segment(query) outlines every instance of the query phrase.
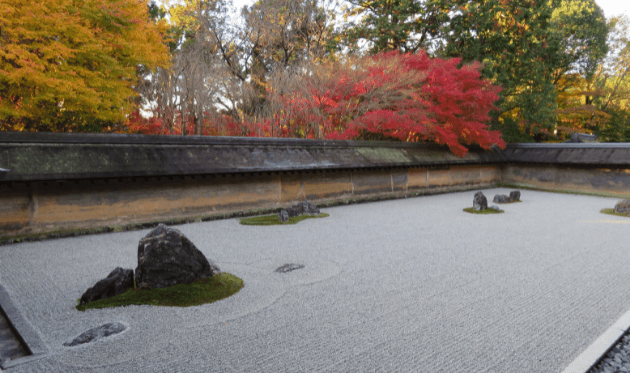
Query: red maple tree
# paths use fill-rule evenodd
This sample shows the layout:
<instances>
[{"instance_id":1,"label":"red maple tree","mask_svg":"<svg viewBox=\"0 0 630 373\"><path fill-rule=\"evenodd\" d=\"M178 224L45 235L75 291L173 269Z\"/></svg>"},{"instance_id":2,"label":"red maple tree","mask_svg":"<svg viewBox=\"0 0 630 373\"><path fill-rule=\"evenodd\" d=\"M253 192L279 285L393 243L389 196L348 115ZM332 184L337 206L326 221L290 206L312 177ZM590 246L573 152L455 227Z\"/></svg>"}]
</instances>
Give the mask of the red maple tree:
<instances>
[{"instance_id":1,"label":"red maple tree","mask_svg":"<svg viewBox=\"0 0 630 373\"><path fill-rule=\"evenodd\" d=\"M488 150L494 145L506 147L499 131L488 130L489 113L493 108L501 88L482 78L479 63L469 64L458 68L461 59L429 58L425 52L410 54L390 52L355 60L320 64L303 76L296 88L287 92L274 92L273 83L268 86L269 102L277 108L264 118L240 123L224 117L220 126L215 123L204 124L203 135L318 138L322 139L365 140L383 139L409 141L424 141L447 145L456 156L464 156L467 152L467 145L477 144ZM182 129L190 134L194 134L194 125L179 123L175 132L157 120L135 118L131 123L131 128L141 133L166 134L181 134Z\"/></svg>"}]
</instances>

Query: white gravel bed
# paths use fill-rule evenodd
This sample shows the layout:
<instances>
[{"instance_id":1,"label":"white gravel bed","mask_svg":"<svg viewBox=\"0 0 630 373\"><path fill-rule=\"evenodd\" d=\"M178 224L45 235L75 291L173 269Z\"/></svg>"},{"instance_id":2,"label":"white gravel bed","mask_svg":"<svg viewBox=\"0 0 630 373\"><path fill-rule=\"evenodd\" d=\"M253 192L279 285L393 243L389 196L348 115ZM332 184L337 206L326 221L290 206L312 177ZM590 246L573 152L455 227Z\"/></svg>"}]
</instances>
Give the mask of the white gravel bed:
<instances>
[{"instance_id":1,"label":"white gravel bed","mask_svg":"<svg viewBox=\"0 0 630 373\"><path fill-rule=\"evenodd\" d=\"M500 205L505 214L473 215L461 210L472 205L474 191L338 207L322 210L331 216L284 226L243 226L235 219L175 226L224 271L243 278L246 286L236 295L212 304L186 308L135 306L79 312L74 307L82 293L117 266L136 269L137 243L149 230L96 235L5 246L0 246L0 280L21 312L39 334L51 353L48 357L11 368L7 372L479 372L560 372L630 307L630 250L626 247L630 218L603 215L599 210L613 207L617 199L522 190L522 203ZM62 345L85 331L108 322L119 322L129 327L125 332L85 345L67 348ZM305 264L305 268L286 273L275 273L274 269L286 263ZM491 205L494 194L509 194L509 189L483 190Z\"/></svg>"}]
</instances>

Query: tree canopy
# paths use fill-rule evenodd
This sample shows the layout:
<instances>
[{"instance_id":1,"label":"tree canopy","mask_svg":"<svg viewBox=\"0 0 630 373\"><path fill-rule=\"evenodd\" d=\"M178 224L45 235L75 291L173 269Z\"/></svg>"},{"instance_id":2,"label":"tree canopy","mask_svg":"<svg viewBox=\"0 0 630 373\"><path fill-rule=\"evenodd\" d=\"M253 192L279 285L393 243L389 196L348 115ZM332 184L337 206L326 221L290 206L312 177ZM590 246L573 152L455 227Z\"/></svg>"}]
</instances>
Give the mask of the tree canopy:
<instances>
[{"instance_id":1,"label":"tree canopy","mask_svg":"<svg viewBox=\"0 0 630 373\"><path fill-rule=\"evenodd\" d=\"M577 130L595 133L610 141L622 141L630 134L630 109L628 105L628 21L624 16L607 20L595 0L261 0L236 11L231 0L186 0L157 2L144 0L0 0L0 130L82 131L122 131L186 135L276 136L431 141L448 145L455 154L464 154L467 145L478 144L486 148L507 141L561 141Z\"/></svg>"},{"instance_id":2,"label":"tree canopy","mask_svg":"<svg viewBox=\"0 0 630 373\"><path fill-rule=\"evenodd\" d=\"M168 51L162 41L163 25L154 23L149 19L147 6L135 0L0 0L0 127L4 130L71 131L100 131L104 123L121 122L133 107L134 87L137 81L137 69L141 66L151 69L169 64Z\"/></svg>"}]
</instances>

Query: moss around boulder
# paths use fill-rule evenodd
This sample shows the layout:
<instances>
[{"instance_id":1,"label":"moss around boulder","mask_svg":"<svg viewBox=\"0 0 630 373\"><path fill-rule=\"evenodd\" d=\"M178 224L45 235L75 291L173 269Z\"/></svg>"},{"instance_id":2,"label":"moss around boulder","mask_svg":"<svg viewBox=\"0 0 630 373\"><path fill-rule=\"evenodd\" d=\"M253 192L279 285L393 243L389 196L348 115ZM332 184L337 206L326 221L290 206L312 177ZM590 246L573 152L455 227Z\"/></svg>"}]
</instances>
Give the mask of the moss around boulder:
<instances>
[{"instance_id":1,"label":"moss around boulder","mask_svg":"<svg viewBox=\"0 0 630 373\"><path fill-rule=\"evenodd\" d=\"M487 208L483 210L476 210L472 207L468 208L463 209L463 211L473 214L499 214L504 212L505 211L501 210L498 211L491 208Z\"/></svg>"},{"instance_id":2,"label":"moss around boulder","mask_svg":"<svg viewBox=\"0 0 630 373\"><path fill-rule=\"evenodd\" d=\"M626 217L626 218L630 217L630 215L628 214L619 213L615 212L613 208L605 208L600 211L601 213L615 216Z\"/></svg>"},{"instance_id":3,"label":"moss around boulder","mask_svg":"<svg viewBox=\"0 0 630 373\"><path fill-rule=\"evenodd\" d=\"M190 284L179 284L174 286L163 288L146 290L140 289L131 289L124 293L110 298L95 301L82 305L75 306L78 310L83 311L90 309L95 309L133 305L144 305L185 307L194 306L210 303L226 298L238 292L244 285L243 280L229 273L222 273L211 277L198 280Z\"/></svg>"},{"instance_id":4,"label":"moss around boulder","mask_svg":"<svg viewBox=\"0 0 630 373\"><path fill-rule=\"evenodd\" d=\"M294 217L290 217L288 221L283 223L279 219L278 215L270 215L262 216L247 218L240 219L240 224L245 225L275 225L296 224L301 221L312 218L322 218L330 216L326 213L321 213L318 215L302 215Z\"/></svg>"}]
</instances>

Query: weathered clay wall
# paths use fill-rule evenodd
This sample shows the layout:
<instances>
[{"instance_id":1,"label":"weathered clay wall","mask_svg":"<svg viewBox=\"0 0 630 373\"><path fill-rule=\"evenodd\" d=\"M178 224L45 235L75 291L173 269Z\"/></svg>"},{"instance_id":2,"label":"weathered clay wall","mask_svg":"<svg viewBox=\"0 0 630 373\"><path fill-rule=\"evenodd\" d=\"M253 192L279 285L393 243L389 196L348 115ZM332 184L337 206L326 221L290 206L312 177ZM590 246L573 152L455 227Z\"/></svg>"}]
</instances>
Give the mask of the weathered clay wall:
<instances>
[{"instance_id":1,"label":"weathered clay wall","mask_svg":"<svg viewBox=\"0 0 630 373\"><path fill-rule=\"evenodd\" d=\"M455 157L446 148L433 145L395 142L368 142L283 139L265 139L121 135L18 133L0 133L0 237L11 237L33 233L90 228L125 226L162 221L206 219L233 214L273 211L301 200L308 200L322 204L412 196L452 191L481 189L494 186L499 182L543 189L630 197L630 144L510 144L506 150L482 151L478 148L462 158Z\"/></svg>"},{"instance_id":2,"label":"weathered clay wall","mask_svg":"<svg viewBox=\"0 0 630 373\"><path fill-rule=\"evenodd\" d=\"M604 168L582 167L572 167L543 164L512 164L504 167L502 175L502 181L516 186L538 188L553 191L588 193L611 196L622 198L630 198L630 168Z\"/></svg>"},{"instance_id":3,"label":"weathered clay wall","mask_svg":"<svg viewBox=\"0 0 630 373\"><path fill-rule=\"evenodd\" d=\"M400 197L485 187L495 184L500 179L500 166L496 165L447 166L437 169L426 168L305 171L161 177L120 178L93 180L13 182L0 186L0 235L11 236L65 229L107 227L174 219L205 217L234 212L280 208L302 200L308 200L317 203L353 200L378 197Z\"/></svg>"},{"instance_id":4,"label":"weathered clay wall","mask_svg":"<svg viewBox=\"0 0 630 373\"><path fill-rule=\"evenodd\" d=\"M281 139L230 138L121 135L30 133L0 133L0 236L11 236L59 230L121 226L177 219L202 219L256 210L270 211L303 200L321 203L407 196L488 185L500 180L499 164L505 159L500 152L476 150L461 158L456 157L445 148L433 145L396 142L366 142Z\"/></svg>"},{"instance_id":5,"label":"weathered clay wall","mask_svg":"<svg viewBox=\"0 0 630 373\"><path fill-rule=\"evenodd\" d=\"M562 143L558 144L509 144L507 149L503 151L506 161L503 168L502 182L512 184L516 186L539 188L552 191L587 193L612 196L623 198L630 198L630 143Z\"/></svg>"}]
</instances>

